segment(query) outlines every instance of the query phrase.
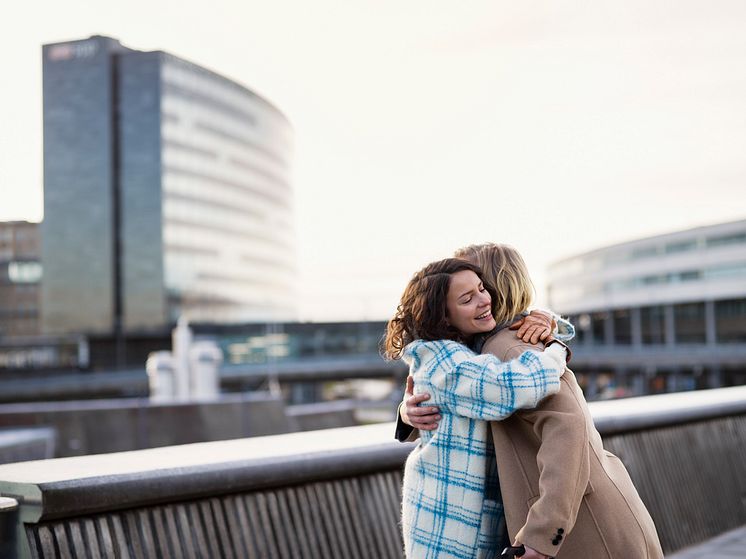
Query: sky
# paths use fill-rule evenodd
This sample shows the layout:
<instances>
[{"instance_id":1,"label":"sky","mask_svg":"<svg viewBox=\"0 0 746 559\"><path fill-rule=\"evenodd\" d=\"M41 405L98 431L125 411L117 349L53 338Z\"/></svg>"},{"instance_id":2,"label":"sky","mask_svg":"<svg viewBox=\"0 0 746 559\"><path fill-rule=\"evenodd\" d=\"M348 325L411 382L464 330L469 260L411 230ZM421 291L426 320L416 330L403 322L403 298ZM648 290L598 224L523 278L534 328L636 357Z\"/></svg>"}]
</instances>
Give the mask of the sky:
<instances>
[{"instance_id":1,"label":"sky","mask_svg":"<svg viewBox=\"0 0 746 559\"><path fill-rule=\"evenodd\" d=\"M41 44L102 34L117 38L133 49L167 51L234 79L274 102L289 118L295 129L294 183L300 278L301 320L388 319L412 272L466 244L490 241L511 243L524 255L537 288L537 305L545 304L545 269L550 262L606 245L696 226L746 218L746 4L740 0L531 1L343 1L163 0L30 2L17 3L0 22L0 219L42 219Z\"/></svg>"}]
</instances>

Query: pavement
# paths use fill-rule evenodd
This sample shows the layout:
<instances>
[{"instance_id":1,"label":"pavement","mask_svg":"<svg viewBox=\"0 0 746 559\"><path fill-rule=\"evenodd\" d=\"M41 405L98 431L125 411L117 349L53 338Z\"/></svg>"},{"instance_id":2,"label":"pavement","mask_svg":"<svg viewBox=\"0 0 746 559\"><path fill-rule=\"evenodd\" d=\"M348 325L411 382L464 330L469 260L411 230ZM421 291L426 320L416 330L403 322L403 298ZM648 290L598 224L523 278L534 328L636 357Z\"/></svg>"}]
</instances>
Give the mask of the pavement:
<instances>
[{"instance_id":1,"label":"pavement","mask_svg":"<svg viewBox=\"0 0 746 559\"><path fill-rule=\"evenodd\" d=\"M666 559L699 559L709 557L721 559L746 559L746 525L725 533L703 543L692 546L678 551L673 554L666 556Z\"/></svg>"}]
</instances>

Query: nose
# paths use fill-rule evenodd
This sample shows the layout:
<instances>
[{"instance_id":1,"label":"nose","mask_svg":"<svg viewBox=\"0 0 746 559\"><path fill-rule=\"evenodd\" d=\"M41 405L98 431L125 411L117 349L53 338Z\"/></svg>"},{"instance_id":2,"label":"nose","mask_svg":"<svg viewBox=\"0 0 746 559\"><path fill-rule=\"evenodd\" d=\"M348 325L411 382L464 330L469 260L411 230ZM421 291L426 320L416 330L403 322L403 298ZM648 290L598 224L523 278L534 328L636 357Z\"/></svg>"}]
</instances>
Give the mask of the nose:
<instances>
[{"instance_id":1,"label":"nose","mask_svg":"<svg viewBox=\"0 0 746 559\"><path fill-rule=\"evenodd\" d=\"M490 294L486 291L484 291L480 293L481 300L480 298L480 307L483 306L489 306L491 303L491 299Z\"/></svg>"}]
</instances>

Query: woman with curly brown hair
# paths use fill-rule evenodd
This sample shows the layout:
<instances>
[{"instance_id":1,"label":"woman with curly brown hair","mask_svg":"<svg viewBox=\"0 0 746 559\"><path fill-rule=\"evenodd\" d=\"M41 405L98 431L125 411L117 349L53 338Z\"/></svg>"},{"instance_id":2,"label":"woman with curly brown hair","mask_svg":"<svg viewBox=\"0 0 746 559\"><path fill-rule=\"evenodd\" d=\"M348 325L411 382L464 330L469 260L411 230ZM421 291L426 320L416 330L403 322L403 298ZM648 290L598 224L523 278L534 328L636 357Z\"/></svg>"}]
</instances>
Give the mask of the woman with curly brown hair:
<instances>
[{"instance_id":1,"label":"woman with curly brown hair","mask_svg":"<svg viewBox=\"0 0 746 559\"><path fill-rule=\"evenodd\" d=\"M384 352L389 359L401 358L409 364L416 392L429 391L433 404L439 407L442 418L438 430L421 433L420 443L407 459L403 487L402 524L406 555L409 559L430 557L466 559L485 559L498 556L501 539L502 509L498 493L498 483L493 450L488 437L488 421L500 421L521 408L534 408L542 399L558 390L559 378L565 367L566 349L561 345L551 346L542 353L528 351L508 362L502 362L493 355L479 355L467 347L476 337L495 329L494 306L496 295L491 286L483 283L480 268L464 260L450 258L430 264L415 274L406 287L395 315L388 323Z\"/></svg>"}]
</instances>

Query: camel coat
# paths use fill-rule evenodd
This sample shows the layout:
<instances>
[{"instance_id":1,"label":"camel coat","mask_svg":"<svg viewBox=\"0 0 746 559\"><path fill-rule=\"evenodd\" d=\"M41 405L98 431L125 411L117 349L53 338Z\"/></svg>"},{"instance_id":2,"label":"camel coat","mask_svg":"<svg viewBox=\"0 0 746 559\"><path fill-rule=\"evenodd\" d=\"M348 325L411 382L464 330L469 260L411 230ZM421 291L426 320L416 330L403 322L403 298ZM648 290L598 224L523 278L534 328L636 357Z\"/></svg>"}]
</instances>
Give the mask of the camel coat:
<instances>
[{"instance_id":1,"label":"camel coat","mask_svg":"<svg viewBox=\"0 0 746 559\"><path fill-rule=\"evenodd\" d=\"M653 521L640 498L623 464L617 457L603 449L601 437L595 428L586 402L573 373L568 369L561 379L560 392L545 399L536 409L519 411L506 420L490 423L494 444L508 531L512 541L516 540L546 555L560 559L663 559L663 554ZM527 349L535 348L516 339L514 332L504 329L485 342L482 353L492 353L504 361L510 360Z\"/></svg>"}]
</instances>

